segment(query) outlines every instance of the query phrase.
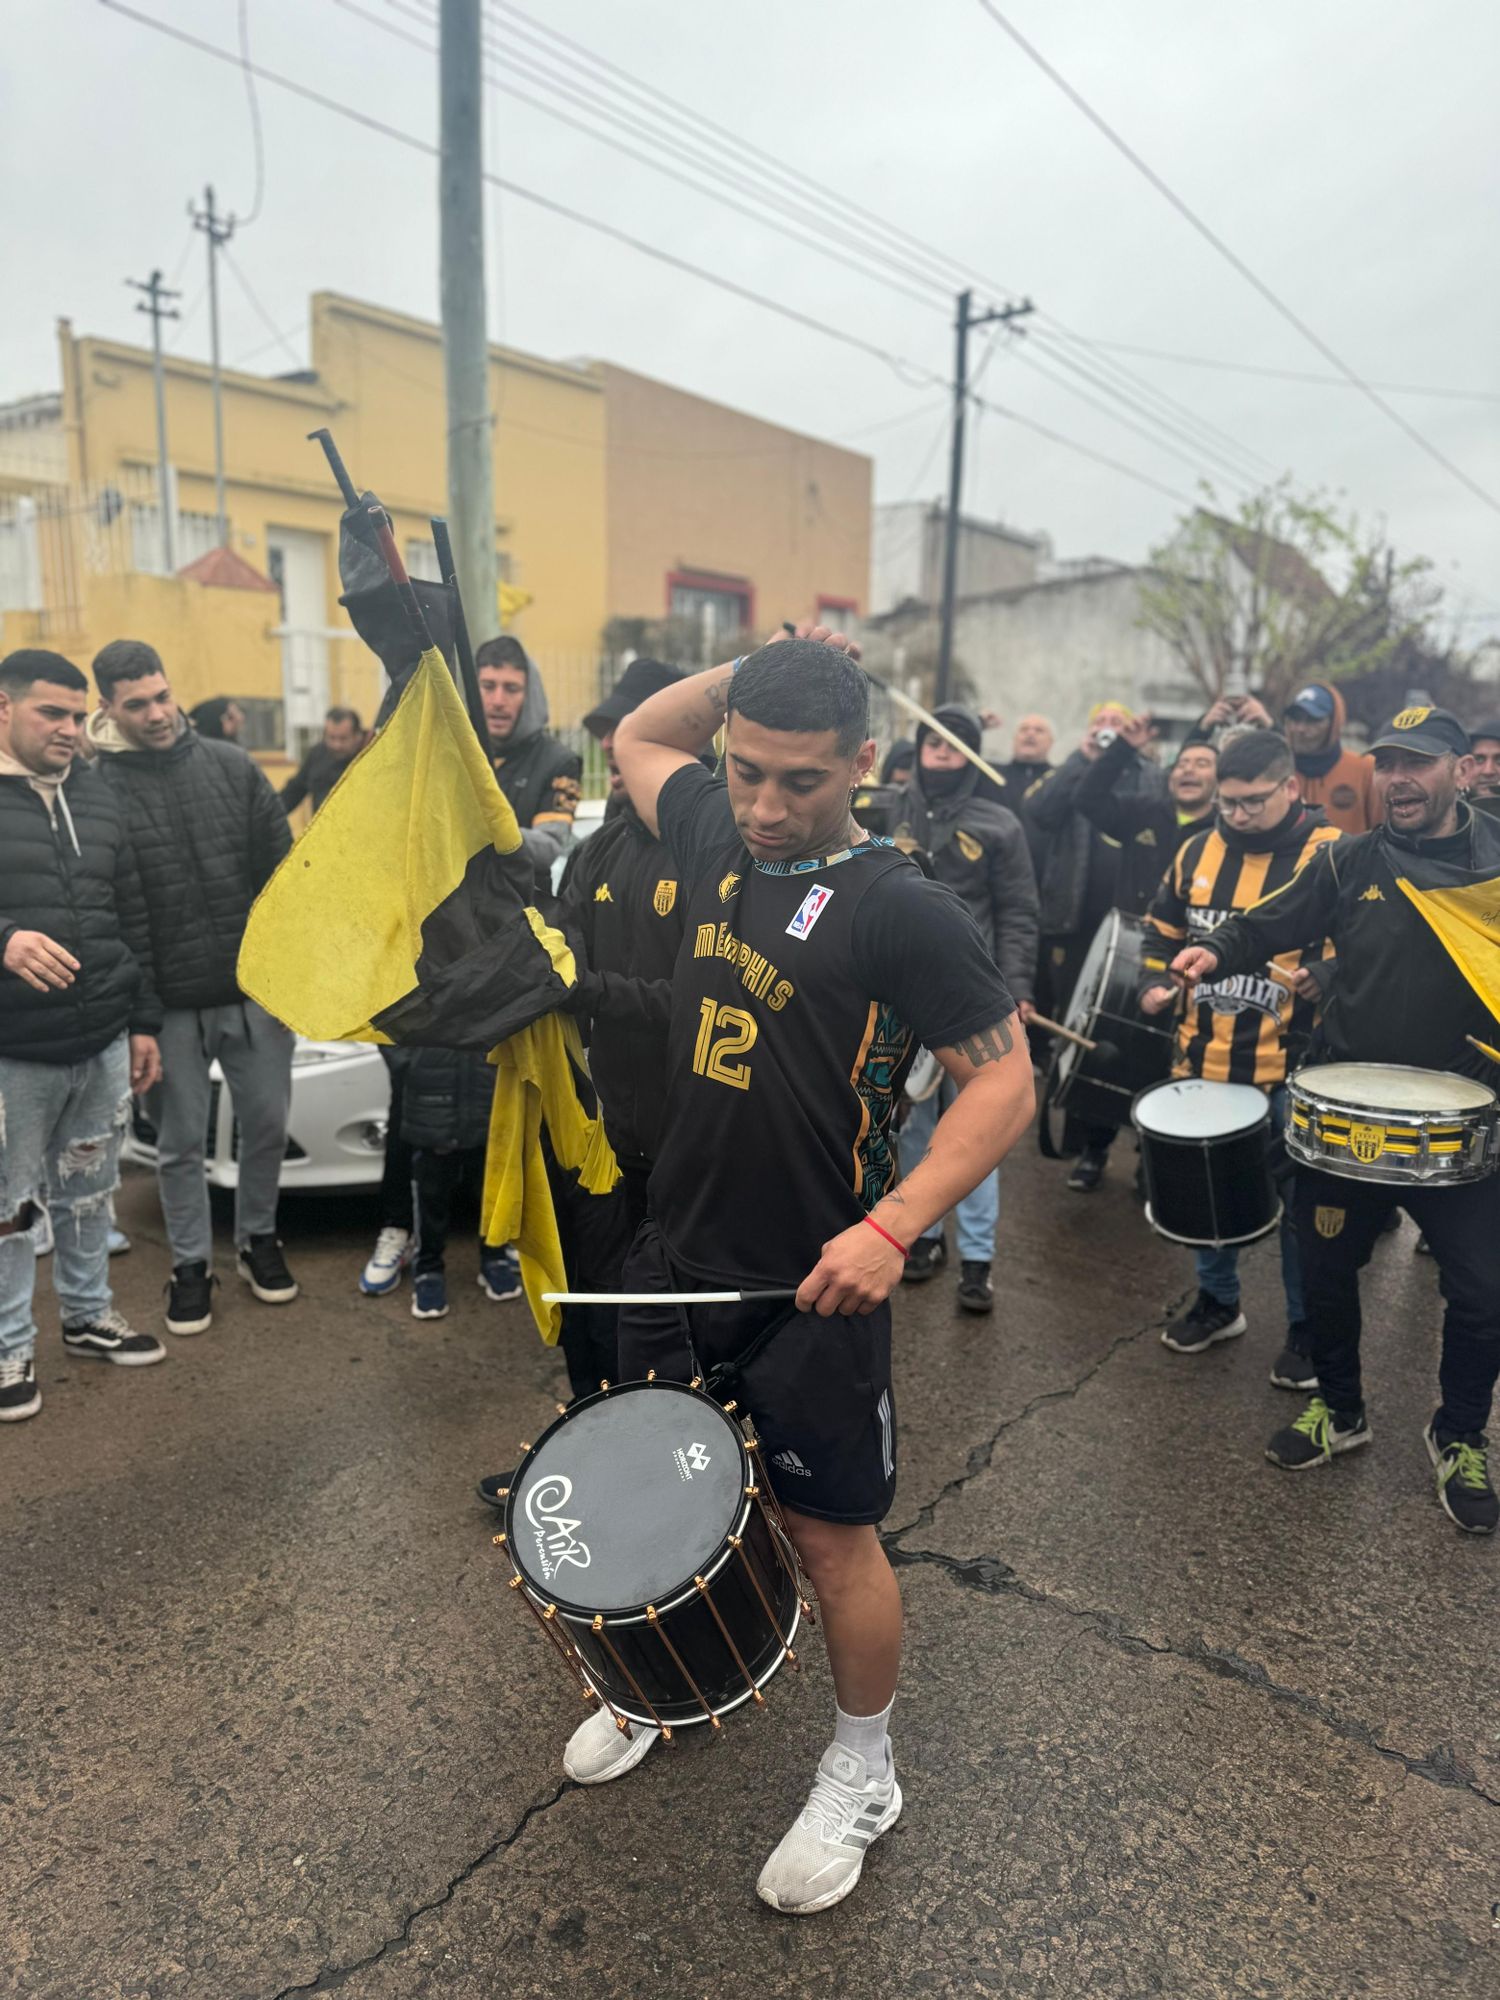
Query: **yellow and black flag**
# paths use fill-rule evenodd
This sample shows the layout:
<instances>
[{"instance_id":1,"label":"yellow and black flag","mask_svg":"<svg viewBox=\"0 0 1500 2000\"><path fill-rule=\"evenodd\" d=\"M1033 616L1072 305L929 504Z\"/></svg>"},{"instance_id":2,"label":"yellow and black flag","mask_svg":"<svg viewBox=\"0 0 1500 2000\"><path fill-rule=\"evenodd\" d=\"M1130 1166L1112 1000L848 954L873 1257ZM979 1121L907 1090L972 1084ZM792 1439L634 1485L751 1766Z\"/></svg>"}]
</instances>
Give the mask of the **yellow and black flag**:
<instances>
[{"instance_id":1,"label":"yellow and black flag","mask_svg":"<svg viewBox=\"0 0 1500 2000\"><path fill-rule=\"evenodd\" d=\"M486 1050L498 1070L484 1196L486 1241L517 1243L526 1291L544 1340L558 1337L559 1310L541 1305L541 1291L566 1289L540 1143L544 1121L560 1164L579 1171L589 1192L607 1192L619 1173L599 1122L579 1102L572 1074L585 1066L576 1024L557 1012L575 983L577 968L565 940L527 901L531 872L506 860L519 855L522 836L439 651L424 651L389 721L351 766L264 889L251 912L239 958L240 987L276 1017L307 1038Z\"/></svg>"},{"instance_id":2,"label":"yellow and black flag","mask_svg":"<svg viewBox=\"0 0 1500 2000\"><path fill-rule=\"evenodd\" d=\"M1402 851L1397 871L1397 884L1435 933L1446 952L1498 1024L1496 1039L1500 1041L1500 822L1480 813L1471 816L1470 866L1415 851ZM1494 1060L1500 1061L1500 1050L1481 1043Z\"/></svg>"}]
</instances>

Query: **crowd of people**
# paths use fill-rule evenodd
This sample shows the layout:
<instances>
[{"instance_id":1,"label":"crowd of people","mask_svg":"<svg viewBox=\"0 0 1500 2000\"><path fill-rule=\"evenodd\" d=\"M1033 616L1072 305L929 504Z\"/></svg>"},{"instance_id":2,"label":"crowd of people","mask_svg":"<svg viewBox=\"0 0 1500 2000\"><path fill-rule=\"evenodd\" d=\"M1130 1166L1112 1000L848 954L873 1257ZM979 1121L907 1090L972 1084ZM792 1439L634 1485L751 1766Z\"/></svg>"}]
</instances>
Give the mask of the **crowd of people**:
<instances>
[{"instance_id":1,"label":"crowd of people","mask_svg":"<svg viewBox=\"0 0 1500 2000\"><path fill-rule=\"evenodd\" d=\"M549 728L546 689L520 643L500 636L475 655L495 777L516 813L539 907L575 950L574 1010L620 1181L597 1196L548 1158L569 1283L585 1292L797 1284L795 1304L767 1334L764 1307L696 1308L693 1358L739 1365L797 1551L818 1590L837 1698L834 1736L802 1813L763 1871L759 1893L777 1909L804 1914L841 1899L902 1804L887 1734L902 1637L899 1595L875 1534L896 1482L889 1297L944 1271L952 1215L958 1310L991 1313L1003 1157L1032 1118L1034 1086L1099 924L1119 909L1146 923L1141 1018L1176 1019L1175 1074L1259 1089L1284 1124L1287 1076L1318 1046L1344 1061L1415 1064L1497 1081L1496 1022L1395 887L1401 857L1500 875L1500 720L1468 730L1439 708L1410 707L1363 753L1346 746L1338 686L1309 682L1274 716L1252 695L1221 697L1166 759L1150 718L1103 698L1062 760L1044 716L1017 723L1008 761L983 762L984 719L948 704L876 765L867 683L841 637L816 626L700 675L637 658L585 720L608 764L610 795L601 830L573 846L581 761ZM133 1093L148 1103L170 1262L163 1330L184 1337L212 1326L216 1278L204 1159L213 1064L230 1090L239 1131L233 1267L255 1300L285 1308L299 1293L276 1230L294 1037L238 987L235 964L251 903L290 848L293 810L318 811L368 738L358 714L340 706L280 797L236 739L244 715L228 697L183 714L151 646L119 639L84 673L57 653L23 649L0 663L0 1421L37 1414L35 1264L49 1224L63 1347L129 1367L161 1362L166 1345L117 1311L109 1283L110 1207ZM1287 1192L1280 1250L1287 1323L1270 1379L1311 1399L1267 1451L1285 1469L1323 1465L1371 1437L1360 1385L1358 1273L1399 1195L1299 1168ZM376 1240L357 1283L373 1297L410 1285L417 1319L448 1313L447 1254L466 1183L482 1170L494 1075L483 1050L385 1049L391 1104ZM1500 1359L1500 1177L1404 1199L1437 1259L1446 1303L1440 1403L1427 1430L1440 1499L1460 1528L1487 1533L1500 1521L1483 1434ZM682 1319L573 1304L561 1334L572 1394L683 1363ZM1196 1250L1197 1296L1161 1335L1175 1353L1199 1354L1246 1331L1236 1248ZM656 1740L601 1711L575 1732L564 1766L582 1784L623 1776ZM1108 1174L1117 1126L1069 1120L1065 1189L1094 1195ZM512 1247L478 1243L477 1283L496 1302L522 1290ZM919 1047L935 1060L929 1088L904 1089ZM511 1473L483 1476L480 1497L503 1507ZM785 1334L821 1320L817 1342Z\"/></svg>"}]
</instances>

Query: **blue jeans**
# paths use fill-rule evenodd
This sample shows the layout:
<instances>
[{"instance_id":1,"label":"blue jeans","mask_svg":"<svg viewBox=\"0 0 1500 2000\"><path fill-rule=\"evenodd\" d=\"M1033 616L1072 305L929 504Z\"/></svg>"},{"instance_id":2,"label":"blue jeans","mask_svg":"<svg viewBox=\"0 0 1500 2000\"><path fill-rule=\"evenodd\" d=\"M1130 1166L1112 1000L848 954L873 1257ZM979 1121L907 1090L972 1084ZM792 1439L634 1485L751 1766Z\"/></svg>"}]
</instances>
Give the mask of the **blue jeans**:
<instances>
[{"instance_id":1,"label":"blue jeans","mask_svg":"<svg viewBox=\"0 0 1500 2000\"><path fill-rule=\"evenodd\" d=\"M0 1358L27 1358L34 1352L35 1225L45 1198L54 1231L53 1276L65 1327L96 1319L113 1305L108 1276L109 1201L118 1183L119 1154L130 1108L128 1040L123 1034L106 1049L79 1063L54 1065L0 1058L0 1222L22 1221L27 1226L0 1234Z\"/></svg>"},{"instance_id":2,"label":"blue jeans","mask_svg":"<svg viewBox=\"0 0 1500 2000\"><path fill-rule=\"evenodd\" d=\"M959 1261L991 1263L994 1256L1000 1209L999 1172L996 1168L955 1205ZM937 1090L923 1101L912 1106L901 1132L901 1146L907 1170L928 1149L940 1117L956 1099L957 1087L945 1074ZM928 1241L942 1238L941 1219L923 1234Z\"/></svg>"},{"instance_id":3,"label":"blue jeans","mask_svg":"<svg viewBox=\"0 0 1500 2000\"><path fill-rule=\"evenodd\" d=\"M1224 1306L1238 1306L1240 1296L1238 1247L1194 1250L1199 1288ZM1282 1279L1289 1325L1296 1326L1305 1319L1300 1255L1296 1237L1291 1190L1287 1188L1279 1230ZM1273 1131L1279 1132L1285 1124L1287 1097L1285 1086L1277 1086L1270 1094Z\"/></svg>"}]
</instances>

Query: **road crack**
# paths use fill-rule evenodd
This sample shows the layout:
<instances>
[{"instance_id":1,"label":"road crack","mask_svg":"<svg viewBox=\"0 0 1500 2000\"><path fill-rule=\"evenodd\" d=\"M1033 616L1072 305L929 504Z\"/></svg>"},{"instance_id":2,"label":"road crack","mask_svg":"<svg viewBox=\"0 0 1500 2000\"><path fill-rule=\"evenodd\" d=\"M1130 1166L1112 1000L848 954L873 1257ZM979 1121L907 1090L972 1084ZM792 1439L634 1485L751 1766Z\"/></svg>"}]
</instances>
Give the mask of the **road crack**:
<instances>
[{"instance_id":1,"label":"road crack","mask_svg":"<svg viewBox=\"0 0 1500 2000\"><path fill-rule=\"evenodd\" d=\"M557 1805L565 1795L580 1788L570 1780L563 1780L549 1796L529 1804L509 1833L502 1834L458 1870L439 1894L415 1906L402 1920L399 1927L372 1951L346 1965L325 1968L312 1979L280 1988L272 2000L291 2000L291 1996L332 1992L345 1984L351 1977L409 1946L414 1925L421 1918L445 1906L462 1886L498 1855L513 1847L522 1837L533 1819Z\"/></svg>"},{"instance_id":2,"label":"road crack","mask_svg":"<svg viewBox=\"0 0 1500 2000\"><path fill-rule=\"evenodd\" d=\"M1231 1681L1309 1716L1336 1735L1400 1766L1408 1774L1445 1789L1469 1792L1490 1806L1500 1807L1500 1796L1487 1790L1476 1773L1449 1744L1440 1744L1417 1758L1384 1743L1370 1725L1345 1715L1312 1695L1275 1681L1265 1667L1235 1651L1210 1646L1202 1637L1180 1644L1162 1644L1130 1630L1119 1614L1074 1604L1022 1579L1011 1566L988 1554L962 1560L939 1551L886 1548L892 1566L924 1564L938 1568L959 1586L991 1596L1013 1596L1085 1625L1114 1649L1130 1654L1172 1658L1196 1670Z\"/></svg>"}]
</instances>

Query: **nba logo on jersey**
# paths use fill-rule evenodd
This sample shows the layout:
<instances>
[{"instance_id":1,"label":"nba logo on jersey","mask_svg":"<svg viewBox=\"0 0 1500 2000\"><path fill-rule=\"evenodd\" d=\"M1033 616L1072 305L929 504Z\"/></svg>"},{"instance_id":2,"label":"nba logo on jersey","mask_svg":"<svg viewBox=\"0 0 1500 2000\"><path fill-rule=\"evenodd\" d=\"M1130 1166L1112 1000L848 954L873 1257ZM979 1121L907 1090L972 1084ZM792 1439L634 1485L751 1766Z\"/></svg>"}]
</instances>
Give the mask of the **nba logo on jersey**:
<instances>
[{"instance_id":1,"label":"nba logo on jersey","mask_svg":"<svg viewBox=\"0 0 1500 2000\"><path fill-rule=\"evenodd\" d=\"M806 938L822 913L834 892L825 886L816 886L809 891L786 928L786 934L795 938Z\"/></svg>"}]
</instances>

